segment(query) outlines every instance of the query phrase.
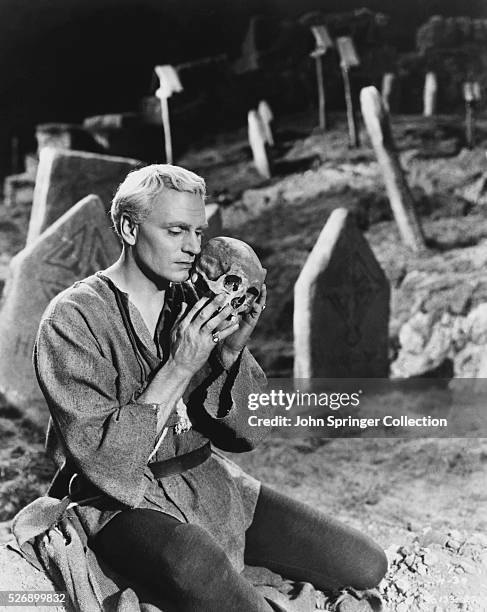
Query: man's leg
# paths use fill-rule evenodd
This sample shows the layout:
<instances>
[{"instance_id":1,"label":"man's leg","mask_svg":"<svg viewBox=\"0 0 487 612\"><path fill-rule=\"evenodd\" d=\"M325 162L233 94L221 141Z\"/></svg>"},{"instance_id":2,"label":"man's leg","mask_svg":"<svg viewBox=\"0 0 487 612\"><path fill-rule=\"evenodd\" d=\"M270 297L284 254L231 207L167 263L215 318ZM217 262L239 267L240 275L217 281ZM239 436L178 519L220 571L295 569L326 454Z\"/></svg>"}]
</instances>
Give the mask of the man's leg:
<instances>
[{"instance_id":1,"label":"man's leg","mask_svg":"<svg viewBox=\"0 0 487 612\"><path fill-rule=\"evenodd\" d=\"M223 549L213 540L208 532L198 526L184 523L163 513L148 509L134 509L125 511L115 516L95 537L92 546L96 553L112 568L127 579L147 588L156 595L174 602L177 609L183 612L220 612L224 610L244 610L248 612L271 612L272 608L247 580L235 571Z\"/></svg>"},{"instance_id":2,"label":"man's leg","mask_svg":"<svg viewBox=\"0 0 487 612\"><path fill-rule=\"evenodd\" d=\"M259 496L253 521L246 533L245 562L250 565L264 566L291 579L310 582L323 591L348 586L360 590L375 587L383 577L387 569L387 560L383 551L370 538L332 518L300 502L283 495L263 485Z\"/></svg>"}]
</instances>

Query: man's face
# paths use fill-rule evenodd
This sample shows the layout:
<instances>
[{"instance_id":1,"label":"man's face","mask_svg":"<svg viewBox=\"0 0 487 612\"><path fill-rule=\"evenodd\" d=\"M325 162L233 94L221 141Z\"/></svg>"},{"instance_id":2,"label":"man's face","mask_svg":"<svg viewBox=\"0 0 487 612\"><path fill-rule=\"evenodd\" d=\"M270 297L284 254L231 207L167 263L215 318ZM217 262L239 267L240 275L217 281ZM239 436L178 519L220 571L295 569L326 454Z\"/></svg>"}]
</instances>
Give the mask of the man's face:
<instances>
[{"instance_id":1,"label":"man's face","mask_svg":"<svg viewBox=\"0 0 487 612\"><path fill-rule=\"evenodd\" d=\"M147 219L138 226L138 233L136 243L133 249L135 260L142 272L157 284L163 284L164 281L181 282L188 280L194 260L201 248L201 236L203 231L207 226L204 201L199 195L169 189L165 189L154 199L152 211Z\"/></svg>"}]
</instances>

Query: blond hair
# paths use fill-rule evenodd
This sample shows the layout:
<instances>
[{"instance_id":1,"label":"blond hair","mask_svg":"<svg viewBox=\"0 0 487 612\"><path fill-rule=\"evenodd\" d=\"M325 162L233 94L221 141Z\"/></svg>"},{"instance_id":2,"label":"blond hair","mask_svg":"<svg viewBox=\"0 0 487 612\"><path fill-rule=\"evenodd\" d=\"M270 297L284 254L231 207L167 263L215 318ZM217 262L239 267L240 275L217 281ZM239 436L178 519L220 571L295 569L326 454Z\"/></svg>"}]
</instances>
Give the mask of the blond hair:
<instances>
[{"instance_id":1,"label":"blond hair","mask_svg":"<svg viewBox=\"0 0 487 612\"><path fill-rule=\"evenodd\" d=\"M187 192L197 194L204 200L206 193L206 185L204 179L193 172L178 166L167 164L153 164L130 172L118 188L112 202L110 212L114 229L120 238L120 222L123 214L128 214L134 223L141 223L147 218L152 209L155 196L164 189L171 189L181 192Z\"/></svg>"}]
</instances>

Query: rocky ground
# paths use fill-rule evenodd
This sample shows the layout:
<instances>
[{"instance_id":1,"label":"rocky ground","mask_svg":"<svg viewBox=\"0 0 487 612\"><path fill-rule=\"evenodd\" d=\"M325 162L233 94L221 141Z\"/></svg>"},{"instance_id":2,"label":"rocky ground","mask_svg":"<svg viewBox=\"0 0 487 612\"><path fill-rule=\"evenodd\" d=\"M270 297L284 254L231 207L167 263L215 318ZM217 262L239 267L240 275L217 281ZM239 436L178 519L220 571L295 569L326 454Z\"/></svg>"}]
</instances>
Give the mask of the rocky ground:
<instances>
[{"instance_id":1,"label":"rocky ground","mask_svg":"<svg viewBox=\"0 0 487 612\"><path fill-rule=\"evenodd\" d=\"M361 148L348 150L343 117L332 117L332 130L323 135L313 130L314 117L289 117L277 126L278 144L275 154L275 177L266 183L251 167L244 131L199 144L178 162L207 176L211 200L222 204L225 227L230 235L244 239L254 247L268 270L268 305L251 347L270 376L283 377L292 374L292 340L293 284L331 210L342 205L352 210L391 282L390 360L400 375L425 372L450 362L460 376L468 376L478 365L476 358L485 345L483 309L487 288L483 270L487 255L487 222L479 179L486 170L487 121L479 121L478 147L472 151L462 148L462 118L440 117L430 121L417 117L395 117L394 133L422 219L429 250L414 257L401 246L373 155L364 133ZM389 438L289 439L275 437L256 452L236 457L237 462L264 481L372 535L387 551L391 567L379 590L390 610L487 610L487 540L483 534L487 525L487 441L481 438L447 439L393 439ZM7 538L9 518L22 506L43 491L53 469L42 454L42 432L37 431L14 409L4 403L0 405L0 521L4 521L0 539ZM23 246L28 211L0 209L0 280L11 256ZM367 609L351 594L340 610ZM448 409L460 412L466 408L459 392ZM400 399L404 406L413 401L405 392ZM438 402L433 388L430 402Z\"/></svg>"}]
</instances>

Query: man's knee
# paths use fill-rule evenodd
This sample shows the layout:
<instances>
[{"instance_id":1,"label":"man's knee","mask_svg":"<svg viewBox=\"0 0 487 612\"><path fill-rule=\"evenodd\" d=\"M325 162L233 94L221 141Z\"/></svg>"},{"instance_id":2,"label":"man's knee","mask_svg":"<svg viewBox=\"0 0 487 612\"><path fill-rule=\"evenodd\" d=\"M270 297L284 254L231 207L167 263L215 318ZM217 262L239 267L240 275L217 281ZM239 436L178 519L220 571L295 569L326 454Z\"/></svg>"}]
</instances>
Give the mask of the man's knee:
<instances>
[{"instance_id":1,"label":"man's knee","mask_svg":"<svg viewBox=\"0 0 487 612\"><path fill-rule=\"evenodd\" d=\"M197 525L185 524L175 528L170 545L174 554L170 556L174 561L171 570L172 580L176 589L187 596L192 597L199 597L203 593L211 593L217 586L225 583L233 571L231 563L223 549L215 542L207 531Z\"/></svg>"}]
</instances>

